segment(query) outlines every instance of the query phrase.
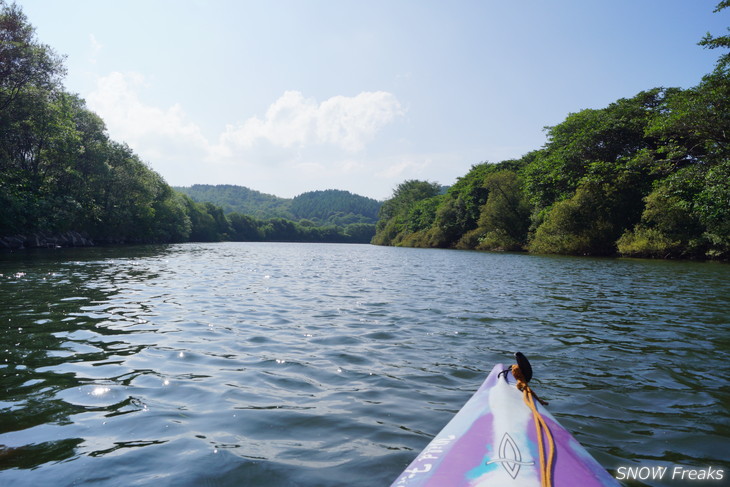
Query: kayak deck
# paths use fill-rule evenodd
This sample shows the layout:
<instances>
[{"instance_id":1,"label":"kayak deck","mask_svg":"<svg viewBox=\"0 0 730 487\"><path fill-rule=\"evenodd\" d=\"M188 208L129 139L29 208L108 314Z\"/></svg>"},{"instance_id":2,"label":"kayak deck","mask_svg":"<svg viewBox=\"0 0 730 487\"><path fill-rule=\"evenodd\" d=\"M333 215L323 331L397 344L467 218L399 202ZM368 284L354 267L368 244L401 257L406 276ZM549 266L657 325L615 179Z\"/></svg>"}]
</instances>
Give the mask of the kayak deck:
<instances>
[{"instance_id":1,"label":"kayak deck","mask_svg":"<svg viewBox=\"0 0 730 487\"><path fill-rule=\"evenodd\" d=\"M497 364L482 385L463 407L393 483L391 487L432 486L444 487L513 486L541 486L541 470L538 441L533 413L526 404L511 372L502 373L505 368L502 364ZM536 404L554 439L555 451L552 478L554 486L618 486L619 484L542 405Z\"/></svg>"}]
</instances>

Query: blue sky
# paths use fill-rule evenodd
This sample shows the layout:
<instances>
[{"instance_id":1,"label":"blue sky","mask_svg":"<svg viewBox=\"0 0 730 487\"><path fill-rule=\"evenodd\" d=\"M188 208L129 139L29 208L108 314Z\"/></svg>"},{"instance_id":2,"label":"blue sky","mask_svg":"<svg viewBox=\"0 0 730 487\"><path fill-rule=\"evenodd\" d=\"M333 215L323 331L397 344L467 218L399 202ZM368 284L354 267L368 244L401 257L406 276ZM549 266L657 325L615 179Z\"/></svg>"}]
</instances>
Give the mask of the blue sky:
<instances>
[{"instance_id":1,"label":"blue sky","mask_svg":"<svg viewBox=\"0 0 730 487\"><path fill-rule=\"evenodd\" d=\"M451 184L475 163L516 158L545 144L544 127L561 122L569 112L603 107L614 101L657 86L692 87L712 68L719 53L695 45L705 33L724 34L729 12L713 13L717 0L483 0L479 1L379 0L360 1L124 0L18 0L41 41L67 57L66 89L85 98L89 107L104 118L111 138L127 143L172 185L235 184L286 198L317 189L341 189L380 199L388 198L397 184L409 178Z\"/></svg>"}]
</instances>

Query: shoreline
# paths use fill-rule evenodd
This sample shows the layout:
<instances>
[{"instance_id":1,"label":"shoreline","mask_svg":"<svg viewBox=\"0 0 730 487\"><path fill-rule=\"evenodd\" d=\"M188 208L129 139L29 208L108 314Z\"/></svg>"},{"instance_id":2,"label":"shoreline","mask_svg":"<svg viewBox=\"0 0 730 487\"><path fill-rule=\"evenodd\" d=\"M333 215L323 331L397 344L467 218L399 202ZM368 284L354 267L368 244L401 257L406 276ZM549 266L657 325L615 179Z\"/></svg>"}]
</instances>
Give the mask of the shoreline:
<instances>
[{"instance_id":1,"label":"shoreline","mask_svg":"<svg viewBox=\"0 0 730 487\"><path fill-rule=\"evenodd\" d=\"M72 231L59 233L37 232L26 234L17 234L9 236L0 237L0 251L4 250L8 251L45 248L95 247L94 241L78 232Z\"/></svg>"}]
</instances>

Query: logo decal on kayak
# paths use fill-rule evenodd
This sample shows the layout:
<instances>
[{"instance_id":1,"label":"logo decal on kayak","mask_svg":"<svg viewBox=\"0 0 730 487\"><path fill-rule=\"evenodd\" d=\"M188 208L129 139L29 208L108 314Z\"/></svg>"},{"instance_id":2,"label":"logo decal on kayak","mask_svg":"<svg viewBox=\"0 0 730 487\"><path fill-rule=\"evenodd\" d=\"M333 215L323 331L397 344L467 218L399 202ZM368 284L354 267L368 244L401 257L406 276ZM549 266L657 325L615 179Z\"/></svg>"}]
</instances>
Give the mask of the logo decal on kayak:
<instances>
[{"instance_id":1,"label":"logo decal on kayak","mask_svg":"<svg viewBox=\"0 0 730 487\"><path fill-rule=\"evenodd\" d=\"M501 463L502 466L513 479L516 479L522 465L534 465L534 462L523 462L520 450L515 442L508 433L505 433L499 445L499 458L488 461L487 464L497 463Z\"/></svg>"}]
</instances>

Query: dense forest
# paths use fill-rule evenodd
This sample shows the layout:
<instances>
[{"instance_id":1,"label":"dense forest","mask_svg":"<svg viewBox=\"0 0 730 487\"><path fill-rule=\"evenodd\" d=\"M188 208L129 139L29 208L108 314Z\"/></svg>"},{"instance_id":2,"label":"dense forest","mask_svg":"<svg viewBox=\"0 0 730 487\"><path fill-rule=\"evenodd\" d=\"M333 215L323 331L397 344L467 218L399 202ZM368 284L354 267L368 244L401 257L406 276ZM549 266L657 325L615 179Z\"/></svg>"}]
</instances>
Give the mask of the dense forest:
<instances>
[{"instance_id":1,"label":"dense forest","mask_svg":"<svg viewBox=\"0 0 730 487\"><path fill-rule=\"evenodd\" d=\"M327 190L306 192L291 199L278 197L235 185L213 185L197 184L189 187L174 187L174 189L189 196L196 202L209 202L221 207L225 213L240 213L263 219L270 218L282 218L299 221L308 220L310 224L343 226L354 223L376 224L381 203L373 199L340 190Z\"/></svg>"},{"instance_id":2,"label":"dense forest","mask_svg":"<svg viewBox=\"0 0 730 487\"><path fill-rule=\"evenodd\" d=\"M603 109L588 109L569 114L561 124L546 128L548 142L541 148L516 160L477 164L443 195L435 182L410 180L400 184L382 207L373 244L513 251L581 255L615 255L663 258L729 259L730 251L730 54L721 55L713 72L704 76L698 85L689 89L655 88L615 102ZM708 48L730 48L730 36L713 37L709 33L699 44ZM715 11L728 7L730 1L722 1Z\"/></svg>"},{"instance_id":3,"label":"dense forest","mask_svg":"<svg viewBox=\"0 0 730 487\"><path fill-rule=\"evenodd\" d=\"M271 194L267 194L238 185L218 185L196 184L188 187L174 186L173 189L188 196L196 202L208 202L220 207L225 214L235 213L246 214L260 219L273 218L292 218L289 209L289 200Z\"/></svg>"},{"instance_id":4,"label":"dense forest","mask_svg":"<svg viewBox=\"0 0 730 487\"><path fill-rule=\"evenodd\" d=\"M305 221L296 222L281 218L258 218L235 213L225 214L222 208L210 203L197 202L188 196L175 191L126 145L109 139L103 120L87 108L84 99L63 89L62 81L65 74L64 59L51 48L37 41L34 29L20 8L0 0L0 238L0 246L15 248L59 242L68 243L70 239L60 240L54 236L69 234L83 235L82 242L122 243L239 240L269 240L331 242L368 242L374 233L374 224L355 219L338 223Z\"/></svg>"},{"instance_id":5,"label":"dense forest","mask_svg":"<svg viewBox=\"0 0 730 487\"><path fill-rule=\"evenodd\" d=\"M347 191L338 190L309 191L293 198L290 210L294 218L301 219L307 219L317 222L339 225L345 225L358 223L363 224L376 224L381 203L371 198L353 194Z\"/></svg>"}]
</instances>

